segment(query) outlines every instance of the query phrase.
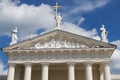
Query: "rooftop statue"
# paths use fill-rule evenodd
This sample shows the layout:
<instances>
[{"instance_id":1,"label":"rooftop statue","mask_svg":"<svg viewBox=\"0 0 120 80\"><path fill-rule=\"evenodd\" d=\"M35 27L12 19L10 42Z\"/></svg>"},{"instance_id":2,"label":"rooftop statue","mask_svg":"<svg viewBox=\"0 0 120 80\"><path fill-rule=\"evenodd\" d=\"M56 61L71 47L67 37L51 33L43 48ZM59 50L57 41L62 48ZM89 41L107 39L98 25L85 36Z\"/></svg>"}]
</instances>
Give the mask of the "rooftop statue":
<instances>
[{"instance_id":1,"label":"rooftop statue","mask_svg":"<svg viewBox=\"0 0 120 80\"><path fill-rule=\"evenodd\" d=\"M63 6L59 6L58 3L57 1L55 6L51 6L56 9L56 14L55 18L56 22L56 29L60 29L61 24L62 20L62 18L60 14L59 12L58 14L58 9L62 7Z\"/></svg>"},{"instance_id":2,"label":"rooftop statue","mask_svg":"<svg viewBox=\"0 0 120 80\"><path fill-rule=\"evenodd\" d=\"M17 27L14 27L11 32L12 41L11 41L10 45L17 43L17 39L18 39L17 35L18 29L17 31Z\"/></svg>"},{"instance_id":3,"label":"rooftop statue","mask_svg":"<svg viewBox=\"0 0 120 80\"><path fill-rule=\"evenodd\" d=\"M102 25L101 29L100 27L101 35L101 41L106 42L108 42L107 35L108 34L105 28L105 25Z\"/></svg>"},{"instance_id":4,"label":"rooftop statue","mask_svg":"<svg viewBox=\"0 0 120 80\"><path fill-rule=\"evenodd\" d=\"M56 28L60 28L62 22L62 18L59 12L58 14L55 18L56 22Z\"/></svg>"}]
</instances>

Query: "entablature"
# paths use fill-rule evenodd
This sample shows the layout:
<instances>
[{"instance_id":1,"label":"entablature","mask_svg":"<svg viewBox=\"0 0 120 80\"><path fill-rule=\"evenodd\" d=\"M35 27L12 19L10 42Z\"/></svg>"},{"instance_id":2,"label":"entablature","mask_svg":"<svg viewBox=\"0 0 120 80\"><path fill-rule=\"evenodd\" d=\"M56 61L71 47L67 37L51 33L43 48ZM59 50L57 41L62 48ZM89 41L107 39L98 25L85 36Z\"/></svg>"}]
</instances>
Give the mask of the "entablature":
<instances>
[{"instance_id":1,"label":"entablature","mask_svg":"<svg viewBox=\"0 0 120 80\"><path fill-rule=\"evenodd\" d=\"M27 53L25 54L34 53L34 54L41 53L52 53L50 54L55 53L62 53L60 54L65 53L106 53L109 54L107 53L112 54L114 50L114 48L90 48L84 49L74 48L76 49L68 48L70 49L62 48L56 48L58 49L54 48L50 48L52 49L46 48L48 49L44 48L46 49L42 48L44 49L4 49L3 51L9 55L12 55L14 53L18 53L16 54L23 53Z\"/></svg>"}]
</instances>

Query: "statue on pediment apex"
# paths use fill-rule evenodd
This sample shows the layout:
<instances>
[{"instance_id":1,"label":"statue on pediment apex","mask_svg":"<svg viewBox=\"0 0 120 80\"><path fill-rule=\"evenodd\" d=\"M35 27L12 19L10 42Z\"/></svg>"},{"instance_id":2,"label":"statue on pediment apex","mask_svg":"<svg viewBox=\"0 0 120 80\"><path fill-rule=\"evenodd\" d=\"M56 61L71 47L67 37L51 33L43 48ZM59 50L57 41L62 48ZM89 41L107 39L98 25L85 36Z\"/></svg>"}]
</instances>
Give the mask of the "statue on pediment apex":
<instances>
[{"instance_id":1,"label":"statue on pediment apex","mask_svg":"<svg viewBox=\"0 0 120 80\"><path fill-rule=\"evenodd\" d=\"M62 18L59 12L58 14L55 18L56 22L56 28L59 28L60 27L62 22Z\"/></svg>"}]
</instances>

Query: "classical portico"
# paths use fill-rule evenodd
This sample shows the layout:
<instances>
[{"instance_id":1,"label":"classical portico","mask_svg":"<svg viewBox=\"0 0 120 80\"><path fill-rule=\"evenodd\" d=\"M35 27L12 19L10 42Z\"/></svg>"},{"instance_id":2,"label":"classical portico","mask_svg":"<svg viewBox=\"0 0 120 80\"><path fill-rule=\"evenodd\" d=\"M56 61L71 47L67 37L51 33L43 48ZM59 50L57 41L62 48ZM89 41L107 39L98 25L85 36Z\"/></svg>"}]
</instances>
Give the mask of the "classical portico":
<instances>
[{"instance_id":1,"label":"classical portico","mask_svg":"<svg viewBox=\"0 0 120 80\"><path fill-rule=\"evenodd\" d=\"M8 78L7 80L62 80L60 79L65 80L111 80L110 75L110 68L109 64L110 62L110 58L116 46L103 42L95 40L78 35L61 30L57 30L59 29L52 31L33 38L26 40L22 42L11 45L7 47L3 48L3 51L9 56L8 67L9 65Z\"/></svg>"},{"instance_id":2,"label":"classical portico","mask_svg":"<svg viewBox=\"0 0 120 80\"><path fill-rule=\"evenodd\" d=\"M58 63L54 63L42 62L37 64L31 63L27 62L29 63L19 64L15 64L17 65L10 64L9 67L8 79L6 80L35 80L33 79L40 80L51 80L59 78L55 76L57 76L61 79L60 77L63 77L63 80L80 80L78 79L85 80L94 80L99 77L99 79L96 80L100 80L100 72L98 69L99 69L99 65L97 64L92 63L94 62L74 62ZM105 78L104 76L102 80L110 80L110 72L109 65L107 64L104 65L104 71L103 71ZM20 68L20 72L15 68ZM37 72L36 74L38 73L39 75L35 75L35 74L36 70ZM15 75L19 75L17 77L19 78L14 78L17 76ZM24 74L24 78L19 76L23 76ZM38 76L40 78L35 78ZM67 76L64 76L65 74ZM19 65L19 67L17 66ZM63 73L64 75L62 75ZM21 64L21 65L20 67L20 65ZM96 73L97 72L99 73ZM82 75L84 76L81 76Z\"/></svg>"}]
</instances>

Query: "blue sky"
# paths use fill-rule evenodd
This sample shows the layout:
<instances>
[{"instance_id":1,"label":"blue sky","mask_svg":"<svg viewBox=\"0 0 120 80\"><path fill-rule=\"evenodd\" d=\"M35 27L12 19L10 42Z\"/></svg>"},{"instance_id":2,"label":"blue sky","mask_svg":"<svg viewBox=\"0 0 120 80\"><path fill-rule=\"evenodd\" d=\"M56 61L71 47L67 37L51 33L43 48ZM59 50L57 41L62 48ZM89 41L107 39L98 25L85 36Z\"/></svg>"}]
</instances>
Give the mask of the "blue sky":
<instances>
[{"instance_id":1,"label":"blue sky","mask_svg":"<svg viewBox=\"0 0 120 80\"><path fill-rule=\"evenodd\" d=\"M108 32L108 37L109 43L112 43L117 45L118 47L112 56L111 61L111 73L116 74L120 74L120 62L117 60L120 60L120 37L119 33L120 29L120 0L0 0L0 48L7 46L10 42L11 41L10 32L13 27L17 26L19 31L18 32L19 41L30 38L31 37L39 35L41 33L49 31L54 30L55 25L55 21L54 19L55 11L50 7L54 5L55 5L56 1L59 2L60 5L63 6L59 11L61 14L63 18L63 25L61 28L64 30L71 32L88 37L99 40L100 38L100 33L99 28L100 28L102 24L104 24ZM7 64L8 58L1 50L0 52L0 67L1 67L0 71L1 73L0 74L6 74Z\"/></svg>"},{"instance_id":2,"label":"blue sky","mask_svg":"<svg viewBox=\"0 0 120 80\"><path fill-rule=\"evenodd\" d=\"M90 29L97 28L99 31L99 26L100 28L101 24L105 24L107 29L109 33L111 33L113 34L109 34L108 38L109 38L110 41L117 40L115 39L120 39L120 37L116 36L118 34L119 30L120 21L119 23L120 16L119 18L120 14L119 16L120 12L120 7L119 9L120 4L120 1L118 0L102 0L102 1L106 1L106 5L105 5L101 7L99 7L92 11L85 12L81 11L82 12L78 11L78 13L70 14L66 12L70 12L70 10L66 10L65 8L71 9L72 11L72 7L75 8L80 5L79 4L80 3L81 6L83 1L83 3L86 3L87 1L90 2L94 4L95 1L99 1L101 0L86 0L86 1L84 0L78 0L78 3L79 1L78 5L76 2L75 4L75 1L77 2L77 0L38 0L34 1L36 0L21 0L21 4L23 3L31 5L35 5L38 6L43 3L46 4L50 5L51 6L55 5L55 3L56 1L59 2L60 5L64 7L60 9L62 10L60 10L62 14L67 14L71 15L67 17L70 17L66 19L66 18L64 19L71 22L75 24L76 24L79 18L77 18L82 16L86 18L86 20L81 24L81 28L82 27L88 30ZM73 20L71 19L74 18ZM111 37L112 35L112 39ZM68 19L70 20L67 20Z\"/></svg>"}]
</instances>

